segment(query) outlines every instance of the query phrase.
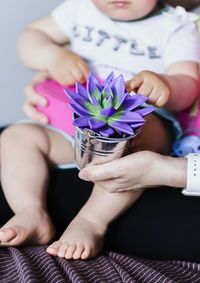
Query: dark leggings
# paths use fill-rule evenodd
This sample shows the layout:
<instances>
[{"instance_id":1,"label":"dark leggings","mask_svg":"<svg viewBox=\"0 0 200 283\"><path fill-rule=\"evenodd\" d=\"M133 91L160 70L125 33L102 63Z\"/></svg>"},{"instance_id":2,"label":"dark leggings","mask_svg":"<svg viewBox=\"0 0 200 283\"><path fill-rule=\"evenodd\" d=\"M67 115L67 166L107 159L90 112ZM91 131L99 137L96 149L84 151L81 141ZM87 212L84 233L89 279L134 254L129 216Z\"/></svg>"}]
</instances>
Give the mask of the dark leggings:
<instances>
[{"instance_id":1,"label":"dark leggings","mask_svg":"<svg viewBox=\"0 0 200 283\"><path fill-rule=\"evenodd\" d=\"M105 242L105 249L112 250L130 255L158 260L162 260L173 259L200 262L200 198L196 197L187 197L182 195L180 189L164 188L147 190L137 202L110 226ZM57 232L57 238L61 234L68 224L74 217L87 200L91 192L93 184L80 180L77 175L79 170L73 169L68 170L53 170L50 174L50 178L48 194L48 202L49 212L55 225ZM13 214L9 208L1 189L0 193L1 207L0 219L2 224L6 222Z\"/></svg>"}]
</instances>

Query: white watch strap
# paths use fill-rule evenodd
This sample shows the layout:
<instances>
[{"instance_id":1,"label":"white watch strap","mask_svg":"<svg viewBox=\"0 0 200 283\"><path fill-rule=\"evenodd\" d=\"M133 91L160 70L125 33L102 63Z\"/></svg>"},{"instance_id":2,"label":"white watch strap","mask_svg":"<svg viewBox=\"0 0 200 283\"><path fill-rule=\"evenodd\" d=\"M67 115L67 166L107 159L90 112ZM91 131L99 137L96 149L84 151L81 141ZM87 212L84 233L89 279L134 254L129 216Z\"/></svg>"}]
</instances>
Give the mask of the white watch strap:
<instances>
[{"instance_id":1,"label":"white watch strap","mask_svg":"<svg viewBox=\"0 0 200 283\"><path fill-rule=\"evenodd\" d=\"M187 183L186 188L181 192L185 195L190 196L200 196L200 154L194 153L189 153L187 157L188 161L187 166Z\"/></svg>"}]
</instances>

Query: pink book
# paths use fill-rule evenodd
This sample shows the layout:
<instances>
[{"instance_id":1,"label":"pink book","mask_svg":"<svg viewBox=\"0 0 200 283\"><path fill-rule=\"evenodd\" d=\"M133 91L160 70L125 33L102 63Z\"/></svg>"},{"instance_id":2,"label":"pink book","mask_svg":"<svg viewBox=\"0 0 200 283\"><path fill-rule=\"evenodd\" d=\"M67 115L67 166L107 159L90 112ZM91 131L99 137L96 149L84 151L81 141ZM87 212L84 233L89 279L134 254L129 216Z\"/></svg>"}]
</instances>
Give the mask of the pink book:
<instances>
[{"instance_id":1,"label":"pink book","mask_svg":"<svg viewBox=\"0 0 200 283\"><path fill-rule=\"evenodd\" d=\"M48 102L47 106L43 106L39 105L37 107L38 111L44 113L47 117L50 125L58 129L63 131L72 136L74 136L74 127L72 123L73 121L73 113L69 106L70 100L64 92L64 89L68 88L70 90L75 92L75 87L73 86L63 86L53 80L48 80L46 81L38 84L35 88L36 92L46 98Z\"/></svg>"}]
</instances>

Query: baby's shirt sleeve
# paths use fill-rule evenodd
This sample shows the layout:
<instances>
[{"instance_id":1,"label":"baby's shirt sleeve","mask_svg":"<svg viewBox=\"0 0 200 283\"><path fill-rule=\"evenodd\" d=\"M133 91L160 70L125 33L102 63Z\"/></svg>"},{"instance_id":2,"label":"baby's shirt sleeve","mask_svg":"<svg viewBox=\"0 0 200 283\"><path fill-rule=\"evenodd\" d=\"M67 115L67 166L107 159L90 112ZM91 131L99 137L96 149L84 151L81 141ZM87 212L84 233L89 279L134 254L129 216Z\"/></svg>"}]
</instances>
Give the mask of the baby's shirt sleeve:
<instances>
[{"instance_id":1,"label":"baby's shirt sleeve","mask_svg":"<svg viewBox=\"0 0 200 283\"><path fill-rule=\"evenodd\" d=\"M190 18L187 14L184 14L184 16L179 25L175 25L173 31L168 36L164 45L164 64L166 68L172 64L181 61L193 61L199 63L200 61L200 35L196 22Z\"/></svg>"},{"instance_id":2,"label":"baby's shirt sleeve","mask_svg":"<svg viewBox=\"0 0 200 283\"><path fill-rule=\"evenodd\" d=\"M67 37L70 38L72 35L74 23L75 16L75 12L76 0L65 0L64 2L54 9L51 13L51 15L53 19L62 33Z\"/></svg>"}]
</instances>

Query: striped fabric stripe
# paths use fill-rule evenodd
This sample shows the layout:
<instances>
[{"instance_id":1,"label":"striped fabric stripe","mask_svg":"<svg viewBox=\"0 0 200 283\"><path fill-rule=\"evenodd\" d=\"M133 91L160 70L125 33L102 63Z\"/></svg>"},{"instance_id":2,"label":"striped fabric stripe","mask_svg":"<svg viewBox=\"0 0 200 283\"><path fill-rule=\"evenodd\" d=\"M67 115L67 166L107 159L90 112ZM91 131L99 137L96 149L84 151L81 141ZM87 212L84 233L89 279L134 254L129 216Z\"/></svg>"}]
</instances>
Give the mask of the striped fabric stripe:
<instances>
[{"instance_id":1,"label":"striped fabric stripe","mask_svg":"<svg viewBox=\"0 0 200 283\"><path fill-rule=\"evenodd\" d=\"M187 283L200 283L200 264L188 262L176 261L156 261L132 257L113 252L106 252L94 259L85 261L77 260L66 260L52 257L45 252L46 246L42 246L38 247L16 248L0 248L0 283L37 283L62 283L66 282L81 283L119 283L123 282L128 283Z\"/></svg>"}]
</instances>

